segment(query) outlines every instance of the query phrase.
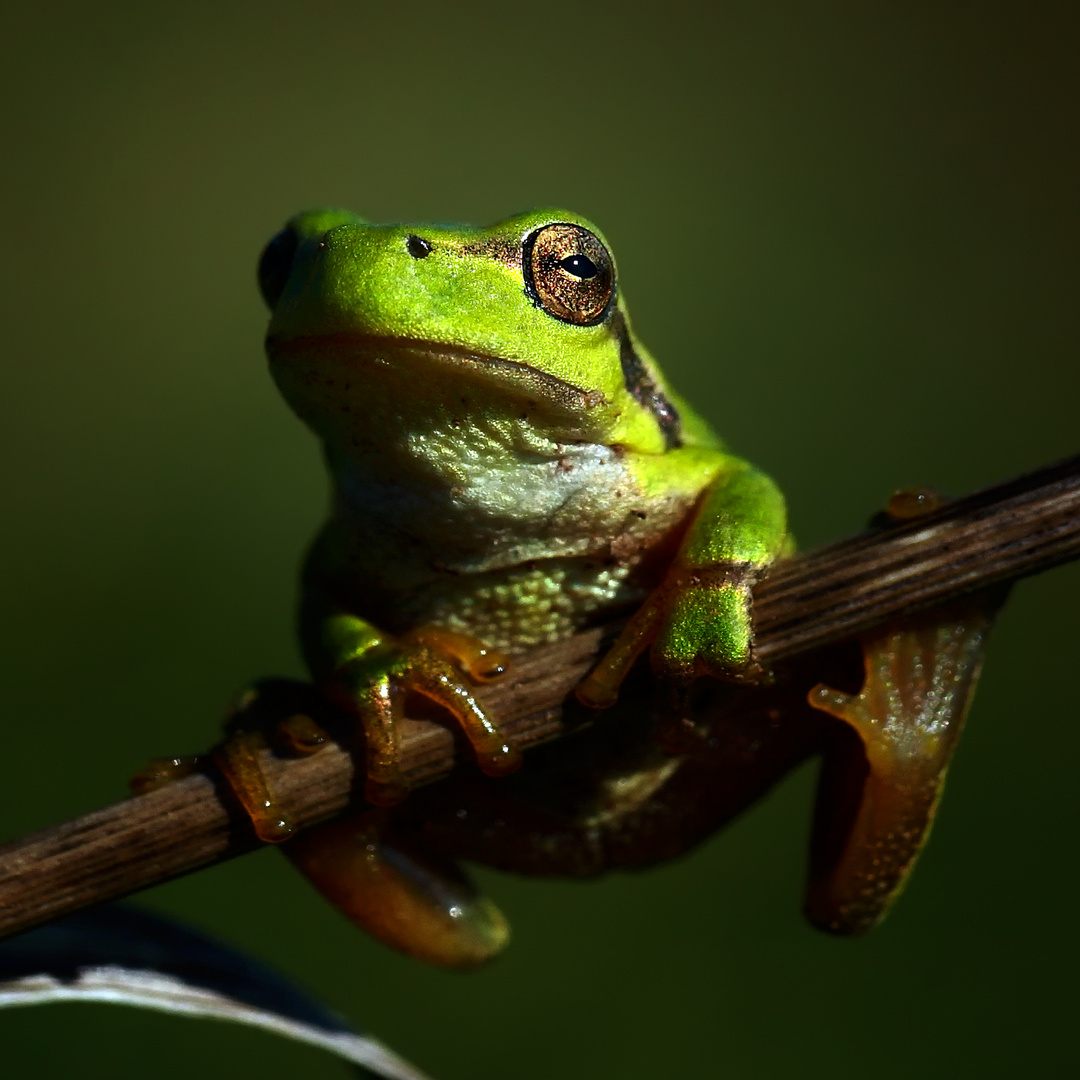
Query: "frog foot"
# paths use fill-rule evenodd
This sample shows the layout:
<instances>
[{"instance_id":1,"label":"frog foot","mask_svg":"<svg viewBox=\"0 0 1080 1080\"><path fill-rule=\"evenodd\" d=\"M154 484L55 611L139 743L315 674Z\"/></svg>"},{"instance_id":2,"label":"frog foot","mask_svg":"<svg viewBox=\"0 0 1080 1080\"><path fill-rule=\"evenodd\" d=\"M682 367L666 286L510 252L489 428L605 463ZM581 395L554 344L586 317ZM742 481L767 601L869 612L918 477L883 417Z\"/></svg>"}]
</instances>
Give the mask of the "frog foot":
<instances>
[{"instance_id":1,"label":"frog foot","mask_svg":"<svg viewBox=\"0 0 1080 1080\"><path fill-rule=\"evenodd\" d=\"M271 747L290 756L305 756L316 752L328 742L330 736L308 712L318 710L321 702L312 686L291 680L267 679L247 689L234 706L226 722L227 737L210 753L209 758L250 818L256 834L264 842L277 843L289 838L296 830L289 815L272 792L263 768L263 753ZM147 794L202 770L207 761L200 755L153 759L130 779L129 786L136 795Z\"/></svg>"},{"instance_id":2,"label":"frog foot","mask_svg":"<svg viewBox=\"0 0 1080 1080\"><path fill-rule=\"evenodd\" d=\"M391 806L403 800L412 788L402 772L400 739L403 700L410 693L420 694L450 712L473 750L480 769L489 776L504 776L520 768L521 752L506 738L462 680L462 671L477 681L489 681L506 669L506 658L469 637L438 628L422 628L394 641L383 641L339 667L325 689L336 705L358 715L366 745L366 800L377 806Z\"/></svg>"},{"instance_id":3,"label":"frog foot","mask_svg":"<svg viewBox=\"0 0 1080 1080\"><path fill-rule=\"evenodd\" d=\"M1002 597L997 591L916 616L862 638L865 678L861 693L849 695L819 684L808 693L809 704L845 722L855 739L841 733L825 757L818 797L806 912L812 923L833 933L854 934L868 931L883 917L901 889L928 836L940 797L950 759L956 746L980 670L986 637Z\"/></svg>"},{"instance_id":4,"label":"frog foot","mask_svg":"<svg viewBox=\"0 0 1080 1080\"><path fill-rule=\"evenodd\" d=\"M767 675L754 660L751 602L751 589L761 568L746 564L734 563L694 569L675 568L632 617L602 660L575 690L579 701L590 708L603 709L615 703L620 687L636 660L648 647L653 670L666 683L684 686L702 674L737 683L760 683Z\"/></svg>"},{"instance_id":5,"label":"frog foot","mask_svg":"<svg viewBox=\"0 0 1080 1080\"><path fill-rule=\"evenodd\" d=\"M262 752L270 748L272 740L275 748L294 756L307 756L317 752L329 741L329 734L307 713L295 713L276 722L271 741L262 728L247 729L243 726L244 710L254 704L254 692L249 692L242 701L232 722L234 730L213 752L213 762L249 816L256 835L265 843L280 843L294 835L297 830L291 816L276 797L268 783L262 764Z\"/></svg>"},{"instance_id":6,"label":"frog foot","mask_svg":"<svg viewBox=\"0 0 1080 1080\"><path fill-rule=\"evenodd\" d=\"M454 861L431 847L422 837L391 828L384 811L370 811L348 815L308 829L282 849L323 895L356 924L387 945L422 961L458 969L475 968L501 951L510 940L506 919L492 902L479 894Z\"/></svg>"}]
</instances>

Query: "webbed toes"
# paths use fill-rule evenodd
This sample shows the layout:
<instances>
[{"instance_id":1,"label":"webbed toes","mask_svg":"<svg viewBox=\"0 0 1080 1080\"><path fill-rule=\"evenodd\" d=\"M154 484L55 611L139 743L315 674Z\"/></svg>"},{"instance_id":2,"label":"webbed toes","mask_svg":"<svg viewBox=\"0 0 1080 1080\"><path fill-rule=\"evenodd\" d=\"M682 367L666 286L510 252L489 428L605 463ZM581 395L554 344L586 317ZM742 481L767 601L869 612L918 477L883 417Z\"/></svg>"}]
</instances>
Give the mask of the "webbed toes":
<instances>
[{"instance_id":1,"label":"webbed toes","mask_svg":"<svg viewBox=\"0 0 1080 1080\"><path fill-rule=\"evenodd\" d=\"M850 696L820 684L809 691L809 704L845 722L856 737L839 738L826 756L819 796L806 909L812 923L835 933L852 934L867 931L882 918L902 888L928 836L981 665L985 639L1001 596L976 596L942 610L934 610L863 638L865 678L861 692Z\"/></svg>"},{"instance_id":2,"label":"webbed toes","mask_svg":"<svg viewBox=\"0 0 1080 1080\"><path fill-rule=\"evenodd\" d=\"M447 635L429 635L430 644L404 643L384 646L347 663L335 675L327 691L337 705L357 715L364 737L366 749L366 773L365 798L376 806L391 806L405 799L411 787L401 767L401 725L404 701L409 694L419 694L451 713L475 755L477 763L485 775L504 776L520 768L522 757L518 750L480 704L455 663L483 669L491 679L495 670L505 671L506 658L461 635L449 635L454 650L448 658L435 649L435 641L445 644Z\"/></svg>"}]
</instances>

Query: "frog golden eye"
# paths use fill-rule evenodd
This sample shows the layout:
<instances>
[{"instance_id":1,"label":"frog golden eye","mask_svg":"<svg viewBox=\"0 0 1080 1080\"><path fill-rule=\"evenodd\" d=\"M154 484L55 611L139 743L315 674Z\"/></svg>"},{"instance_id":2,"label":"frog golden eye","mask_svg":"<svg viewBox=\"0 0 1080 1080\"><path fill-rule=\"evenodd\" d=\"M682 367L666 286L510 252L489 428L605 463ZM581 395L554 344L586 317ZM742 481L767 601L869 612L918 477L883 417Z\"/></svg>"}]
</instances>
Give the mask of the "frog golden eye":
<instances>
[{"instance_id":1,"label":"frog golden eye","mask_svg":"<svg viewBox=\"0 0 1080 1080\"><path fill-rule=\"evenodd\" d=\"M556 223L545 226L526 237L523 249L523 268L526 292L534 304L561 321L582 326L596 325L605 319L612 307L616 295L614 265L608 249L592 232L576 224Z\"/></svg>"}]
</instances>

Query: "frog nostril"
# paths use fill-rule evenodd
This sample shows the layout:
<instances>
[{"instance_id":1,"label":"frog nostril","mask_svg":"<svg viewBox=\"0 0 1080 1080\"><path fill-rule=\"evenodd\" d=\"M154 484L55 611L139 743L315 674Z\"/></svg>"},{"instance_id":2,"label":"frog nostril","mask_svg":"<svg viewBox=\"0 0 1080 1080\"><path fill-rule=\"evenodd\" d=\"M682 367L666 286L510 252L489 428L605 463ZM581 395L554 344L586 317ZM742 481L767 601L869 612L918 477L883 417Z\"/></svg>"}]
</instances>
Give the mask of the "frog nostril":
<instances>
[{"instance_id":1,"label":"frog nostril","mask_svg":"<svg viewBox=\"0 0 1080 1080\"><path fill-rule=\"evenodd\" d=\"M406 242L406 247L408 252L413 258L420 259L425 258L431 253L432 247L431 242L416 235L408 235Z\"/></svg>"}]
</instances>

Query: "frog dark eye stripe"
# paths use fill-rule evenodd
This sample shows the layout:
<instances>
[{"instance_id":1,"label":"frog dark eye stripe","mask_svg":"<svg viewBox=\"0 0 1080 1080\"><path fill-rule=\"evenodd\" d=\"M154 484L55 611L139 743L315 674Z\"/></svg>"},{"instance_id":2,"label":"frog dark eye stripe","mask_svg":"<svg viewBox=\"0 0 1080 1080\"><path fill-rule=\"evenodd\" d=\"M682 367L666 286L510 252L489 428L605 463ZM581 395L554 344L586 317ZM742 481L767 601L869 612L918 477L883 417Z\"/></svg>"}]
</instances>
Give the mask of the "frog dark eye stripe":
<instances>
[{"instance_id":1,"label":"frog dark eye stripe","mask_svg":"<svg viewBox=\"0 0 1080 1080\"><path fill-rule=\"evenodd\" d=\"M619 344L621 366L626 388L642 406L654 415L664 435L668 450L681 446L681 422L677 409L658 387L644 362L635 350L625 319L621 311L617 311L612 320L611 329Z\"/></svg>"}]
</instances>

